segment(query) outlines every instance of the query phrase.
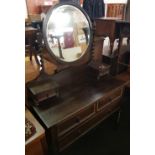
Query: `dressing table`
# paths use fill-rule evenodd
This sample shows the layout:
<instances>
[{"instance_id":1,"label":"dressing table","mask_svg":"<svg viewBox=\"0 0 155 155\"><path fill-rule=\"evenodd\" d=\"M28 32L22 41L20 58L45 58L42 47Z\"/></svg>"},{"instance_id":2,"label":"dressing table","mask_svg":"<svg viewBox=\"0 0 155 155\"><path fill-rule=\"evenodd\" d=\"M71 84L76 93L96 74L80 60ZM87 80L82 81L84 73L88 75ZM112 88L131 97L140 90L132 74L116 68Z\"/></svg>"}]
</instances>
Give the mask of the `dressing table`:
<instances>
[{"instance_id":1,"label":"dressing table","mask_svg":"<svg viewBox=\"0 0 155 155\"><path fill-rule=\"evenodd\" d=\"M93 128L98 124L109 116L116 111L120 109L121 105L120 101L123 94L124 89L128 81L120 80L116 78L112 78L104 79L100 81L94 80L93 78L89 78L91 74L88 69L83 67L76 72L74 68L67 71L63 71L51 77L61 84L61 97L57 99L53 100L46 101L46 104L42 103L39 107L34 105L30 101L31 107L33 112L40 122L46 129L46 136L50 149L55 152L60 152L76 140ZM81 75L81 74L88 72L85 76ZM70 75L75 77L71 79ZM66 84L63 80L67 80ZM80 73L81 77L78 76ZM74 85L72 84L74 80Z\"/></svg>"},{"instance_id":2,"label":"dressing table","mask_svg":"<svg viewBox=\"0 0 155 155\"><path fill-rule=\"evenodd\" d=\"M44 68L43 63L40 76L26 85L29 99L28 102L29 108L37 119L45 129L46 138L49 150L49 154L53 153L56 154L62 151L108 117L115 112L118 111L118 120L120 115L121 101L125 87L129 83L129 78L122 79L118 76L114 77L107 72L101 76L100 75L103 65L101 60L98 55L94 58L92 50L93 42L92 25L90 19L81 7L70 3L58 4L53 8L50 9L44 21L43 28L44 41L50 56L58 66L66 66L51 76L44 73ZM64 48L63 43L63 33L72 31L74 35L74 47ZM31 90L35 83L41 90L39 95L45 98L37 104L34 102L35 94ZM50 91L43 91L43 82L48 86L53 83L57 84L57 90L58 94L50 97L52 92L50 86ZM70 21L59 24L56 16L61 15L59 21L63 20L64 16L67 16ZM61 36L58 43L56 38L51 37L51 34ZM61 48L61 55L60 57L59 50ZM62 27L63 23L65 27Z\"/></svg>"}]
</instances>

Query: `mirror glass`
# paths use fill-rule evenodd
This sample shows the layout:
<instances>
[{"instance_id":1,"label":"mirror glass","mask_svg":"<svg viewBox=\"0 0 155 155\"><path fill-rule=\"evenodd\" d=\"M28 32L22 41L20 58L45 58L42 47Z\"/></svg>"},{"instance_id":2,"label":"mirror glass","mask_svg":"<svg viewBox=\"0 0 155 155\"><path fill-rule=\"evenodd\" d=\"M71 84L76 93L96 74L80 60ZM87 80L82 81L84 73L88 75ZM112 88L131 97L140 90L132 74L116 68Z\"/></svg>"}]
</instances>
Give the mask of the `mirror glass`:
<instances>
[{"instance_id":1,"label":"mirror glass","mask_svg":"<svg viewBox=\"0 0 155 155\"><path fill-rule=\"evenodd\" d=\"M66 62L73 62L79 59L86 54L90 41L90 22L81 9L72 5L64 4L66 5L61 5L53 9L48 13L45 25L45 35L46 43L48 47L50 53L60 60Z\"/></svg>"}]
</instances>

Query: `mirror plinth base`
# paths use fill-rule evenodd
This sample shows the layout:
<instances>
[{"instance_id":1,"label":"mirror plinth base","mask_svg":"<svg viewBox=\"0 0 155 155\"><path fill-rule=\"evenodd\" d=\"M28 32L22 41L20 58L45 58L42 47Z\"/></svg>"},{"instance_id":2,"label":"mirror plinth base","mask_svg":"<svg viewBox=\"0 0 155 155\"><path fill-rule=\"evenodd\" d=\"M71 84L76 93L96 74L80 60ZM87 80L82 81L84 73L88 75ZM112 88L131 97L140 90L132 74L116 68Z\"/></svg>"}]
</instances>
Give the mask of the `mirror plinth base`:
<instances>
[{"instance_id":1,"label":"mirror plinth base","mask_svg":"<svg viewBox=\"0 0 155 155\"><path fill-rule=\"evenodd\" d=\"M104 64L105 63L93 62L93 61L89 63L89 66L92 70L93 74L97 80L98 80L108 75L109 75L110 71L110 65Z\"/></svg>"}]
</instances>

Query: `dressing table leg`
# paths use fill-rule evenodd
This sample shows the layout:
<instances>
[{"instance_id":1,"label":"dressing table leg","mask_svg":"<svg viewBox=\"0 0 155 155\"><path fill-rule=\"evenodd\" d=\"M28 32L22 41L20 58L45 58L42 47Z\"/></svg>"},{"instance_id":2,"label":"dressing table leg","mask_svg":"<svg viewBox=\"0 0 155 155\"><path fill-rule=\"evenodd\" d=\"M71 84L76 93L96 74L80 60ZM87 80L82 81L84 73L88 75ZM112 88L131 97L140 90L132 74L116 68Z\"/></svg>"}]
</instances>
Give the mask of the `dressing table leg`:
<instances>
[{"instance_id":1,"label":"dressing table leg","mask_svg":"<svg viewBox=\"0 0 155 155\"><path fill-rule=\"evenodd\" d=\"M38 65L40 65L39 61L37 57L37 55L34 51L34 54L35 60Z\"/></svg>"},{"instance_id":2,"label":"dressing table leg","mask_svg":"<svg viewBox=\"0 0 155 155\"><path fill-rule=\"evenodd\" d=\"M121 110L119 110L117 114L116 124L119 125L120 121L121 114Z\"/></svg>"},{"instance_id":3,"label":"dressing table leg","mask_svg":"<svg viewBox=\"0 0 155 155\"><path fill-rule=\"evenodd\" d=\"M30 56L29 57L31 62L32 60L32 48L30 44L29 54Z\"/></svg>"},{"instance_id":4,"label":"dressing table leg","mask_svg":"<svg viewBox=\"0 0 155 155\"><path fill-rule=\"evenodd\" d=\"M119 128L120 122L121 113L121 109L119 109L114 115L113 126L114 130L117 130Z\"/></svg>"}]
</instances>

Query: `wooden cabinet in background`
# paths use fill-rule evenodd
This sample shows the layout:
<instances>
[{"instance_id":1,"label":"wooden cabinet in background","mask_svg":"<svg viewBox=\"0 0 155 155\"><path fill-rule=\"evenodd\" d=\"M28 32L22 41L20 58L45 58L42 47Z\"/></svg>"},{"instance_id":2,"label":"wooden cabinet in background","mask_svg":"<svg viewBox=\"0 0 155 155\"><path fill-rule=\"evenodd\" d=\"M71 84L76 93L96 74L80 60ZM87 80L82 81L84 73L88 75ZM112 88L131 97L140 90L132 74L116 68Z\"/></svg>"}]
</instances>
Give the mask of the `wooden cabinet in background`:
<instances>
[{"instance_id":1,"label":"wooden cabinet in background","mask_svg":"<svg viewBox=\"0 0 155 155\"><path fill-rule=\"evenodd\" d=\"M106 6L106 11L107 9L106 13L106 17L113 17L117 19L125 19L126 5L125 3L115 3L117 4L113 3L108 3L110 4L105 4Z\"/></svg>"},{"instance_id":2,"label":"wooden cabinet in background","mask_svg":"<svg viewBox=\"0 0 155 155\"><path fill-rule=\"evenodd\" d=\"M42 4L44 0L26 0L27 8L28 11L27 11L29 15L31 15L40 14L41 12L41 4Z\"/></svg>"}]
</instances>

